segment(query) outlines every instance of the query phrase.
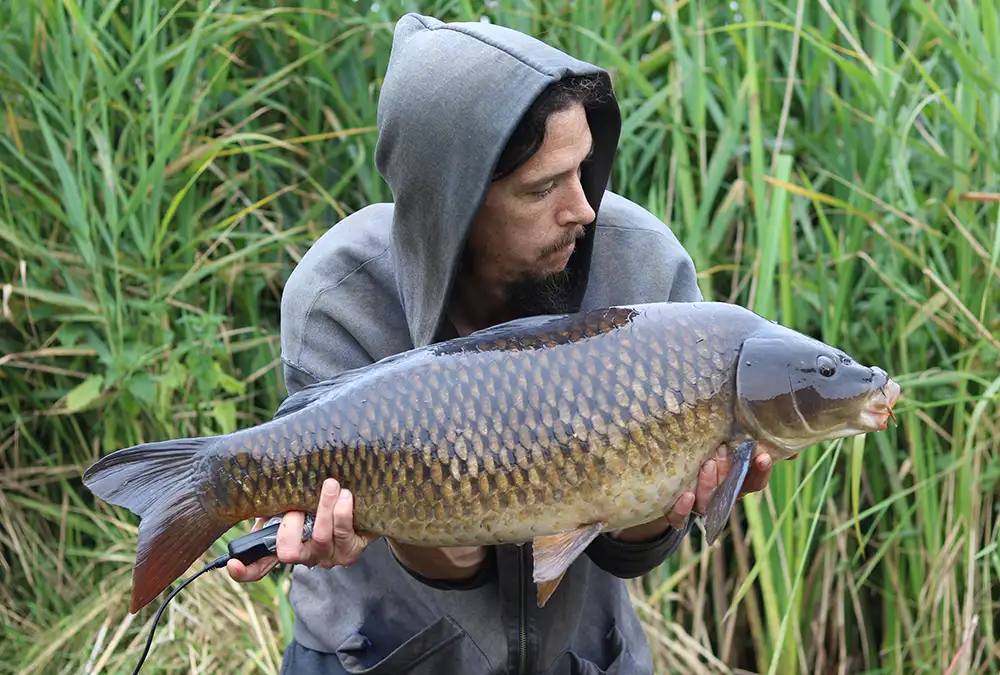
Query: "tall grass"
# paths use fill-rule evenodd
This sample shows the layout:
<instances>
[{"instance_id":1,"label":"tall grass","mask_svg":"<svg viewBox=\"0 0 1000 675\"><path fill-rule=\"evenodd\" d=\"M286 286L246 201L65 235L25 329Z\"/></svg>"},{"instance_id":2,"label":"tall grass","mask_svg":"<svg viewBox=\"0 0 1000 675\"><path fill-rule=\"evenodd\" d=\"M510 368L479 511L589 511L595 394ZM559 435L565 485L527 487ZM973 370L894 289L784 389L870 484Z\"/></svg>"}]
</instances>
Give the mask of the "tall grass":
<instances>
[{"instance_id":1,"label":"tall grass","mask_svg":"<svg viewBox=\"0 0 1000 675\"><path fill-rule=\"evenodd\" d=\"M136 529L133 517L93 500L78 476L102 452L155 438L223 432L265 420L284 396L279 360L277 313L283 280L312 240L350 211L391 196L373 167L375 110L396 16L410 9L452 19L487 19L518 28L612 70L626 121L612 187L669 222L697 262L705 295L745 305L886 368L904 386L897 425L882 433L814 448L775 470L767 492L743 499L722 542L706 549L697 533L660 569L631 585L661 673L1000 673L998 519L1000 350L1000 10L994 2L953 1L585 2L303 2L287 4L198 0L154 3L12 0L0 6L0 596L0 671L24 673L130 673L155 609L126 614ZM223 572L201 578L170 603L144 672L276 673L291 630L287 569L255 585L236 585Z\"/></svg>"}]
</instances>

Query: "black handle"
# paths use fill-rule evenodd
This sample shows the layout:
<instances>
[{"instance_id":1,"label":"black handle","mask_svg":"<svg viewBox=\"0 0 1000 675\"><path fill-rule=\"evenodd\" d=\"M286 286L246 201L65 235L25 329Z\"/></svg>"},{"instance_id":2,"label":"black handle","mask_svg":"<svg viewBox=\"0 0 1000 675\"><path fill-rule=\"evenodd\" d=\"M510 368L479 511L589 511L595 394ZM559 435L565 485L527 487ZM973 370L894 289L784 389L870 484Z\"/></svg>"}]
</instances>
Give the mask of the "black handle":
<instances>
[{"instance_id":1,"label":"black handle","mask_svg":"<svg viewBox=\"0 0 1000 675\"><path fill-rule=\"evenodd\" d=\"M234 540L228 545L229 557L237 559L247 565L269 555L276 555L276 535L281 522L281 515L275 515L261 529L250 533ZM315 514L305 513L302 541L306 541L311 538L312 531L315 520Z\"/></svg>"},{"instance_id":2,"label":"black handle","mask_svg":"<svg viewBox=\"0 0 1000 675\"><path fill-rule=\"evenodd\" d=\"M232 541L228 546L229 555L233 558L240 560L244 565L248 565L257 560L276 553L276 538L280 522L250 533Z\"/></svg>"}]
</instances>

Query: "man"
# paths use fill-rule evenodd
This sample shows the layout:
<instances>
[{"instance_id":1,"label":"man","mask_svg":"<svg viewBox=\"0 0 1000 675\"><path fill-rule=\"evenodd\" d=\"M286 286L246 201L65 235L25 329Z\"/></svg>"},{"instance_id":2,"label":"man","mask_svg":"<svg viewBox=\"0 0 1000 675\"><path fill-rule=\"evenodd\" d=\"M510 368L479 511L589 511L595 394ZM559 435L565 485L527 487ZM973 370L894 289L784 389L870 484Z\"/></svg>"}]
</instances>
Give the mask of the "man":
<instances>
[{"instance_id":1,"label":"man","mask_svg":"<svg viewBox=\"0 0 1000 675\"><path fill-rule=\"evenodd\" d=\"M522 34L487 24L447 24L411 13L398 22L379 104L376 166L393 191L394 203L368 206L334 226L309 250L288 280L282 304L282 346L288 392L394 354L519 317L627 303L701 300L692 262L667 227L642 208L606 190L620 131L620 115L607 73ZM353 496L330 480L323 486L312 540L301 543L302 513L285 514L278 536L278 555L246 568L232 560L228 572L239 581L258 580L279 561L295 564L291 598L296 617L294 639L286 650L282 673L301 675L328 673L486 674L491 673L652 672L651 655L622 579L642 575L674 552L690 528L690 512L703 513L727 462L708 461L698 482L662 519L628 530L600 535L571 567L544 608L536 607L530 545L444 549L411 547L357 533L352 528ZM743 492L764 488L771 461L765 454L752 469Z\"/></svg>"}]
</instances>

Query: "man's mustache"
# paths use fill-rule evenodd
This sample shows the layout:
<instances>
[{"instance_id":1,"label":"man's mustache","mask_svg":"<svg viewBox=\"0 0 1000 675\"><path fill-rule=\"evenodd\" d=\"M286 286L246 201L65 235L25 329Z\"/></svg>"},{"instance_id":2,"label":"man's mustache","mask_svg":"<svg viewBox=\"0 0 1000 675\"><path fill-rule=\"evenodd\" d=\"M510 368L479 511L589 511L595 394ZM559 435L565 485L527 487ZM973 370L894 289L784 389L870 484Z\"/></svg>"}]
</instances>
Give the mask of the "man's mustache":
<instances>
[{"instance_id":1,"label":"man's mustache","mask_svg":"<svg viewBox=\"0 0 1000 675\"><path fill-rule=\"evenodd\" d=\"M585 238L586 230L581 227L555 243L544 248L542 252L542 257L563 249L579 239Z\"/></svg>"}]
</instances>

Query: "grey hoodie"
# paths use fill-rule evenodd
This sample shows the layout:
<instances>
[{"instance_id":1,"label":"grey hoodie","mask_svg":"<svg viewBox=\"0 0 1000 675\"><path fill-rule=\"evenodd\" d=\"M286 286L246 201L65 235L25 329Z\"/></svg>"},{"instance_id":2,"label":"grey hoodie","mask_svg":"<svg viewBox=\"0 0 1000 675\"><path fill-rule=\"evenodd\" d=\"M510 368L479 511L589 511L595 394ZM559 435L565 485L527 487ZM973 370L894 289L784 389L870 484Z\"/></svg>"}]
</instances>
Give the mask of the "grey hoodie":
<instances>
[{"instance_id":1,"label":"grey hoodie","mask_svg":"<svg viewBox=\"0 0 1000 675\"><path fill-rule=\"evenodd\" d=\"M455 335L443 312L472 218L488 189L495 162L523 113L548 84L568 75L605 72L523 34L494 25L479 23L446 23L410 13L397 22L387 74L379 98L376 165L393 192L394 203L369 205L336 224L312 246L288 279L281 304L282 355L289 394L348 369ZM622 580L650 571L674 551L687 533L687 528L645 543L626 543L601 534L569 570L544 609L536 607L530 545L491 547L485 569L465 583L440 583L425 579L402 567L382 538L368 547L355 565L330 570L295 567L290 598L295 614L294 640L286 653L283 672L300 674L325 672L435 674L464 673L652 673L650 651ZM576 272L575 310L639 301L700 301L693 263L667 227L650 213L607 189L620 129L620 113L613 95L589 117L595 148L581 180L597 218L569 261Z\"/></svg>"}]
</instances>

